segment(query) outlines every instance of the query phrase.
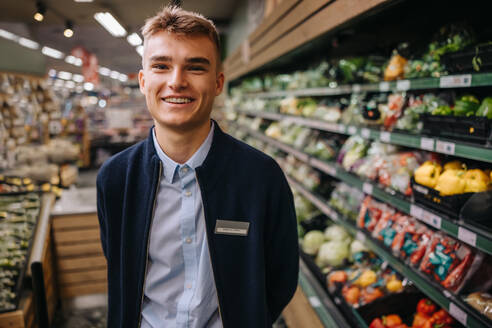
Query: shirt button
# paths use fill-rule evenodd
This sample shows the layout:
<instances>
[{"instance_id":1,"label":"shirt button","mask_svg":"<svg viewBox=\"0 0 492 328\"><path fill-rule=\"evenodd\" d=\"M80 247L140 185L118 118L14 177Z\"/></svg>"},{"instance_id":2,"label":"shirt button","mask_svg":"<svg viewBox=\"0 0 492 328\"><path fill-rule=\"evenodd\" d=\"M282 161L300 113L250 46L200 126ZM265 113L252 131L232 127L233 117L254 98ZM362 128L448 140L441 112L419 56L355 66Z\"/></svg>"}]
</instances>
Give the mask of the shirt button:
<instances>
[{"instance_id":1,"label":"shirt button","mask_svg":"<svg viewBox=\"0 0 492 328\"><path fill-rule=\"evenodd\" d=\"M191 289L192 287L192 285L191 284L187 284L186 287L187 289Z\"/></svg>"},{"instance_id":2,"label":"shirt button","mask_svg":"<svg viewBox=\"0 0 492 328\"><path fill-rule=\"evenodd\" d=\"M182 167L181 170L183 173L187 173L188 172L188 168L186 167Z\"/></svg>"},{"instance_id":3,"label":"shirt button","mask_svg":"<svg viewBox=\"0 0 492 328\"><path fill-rule=\"evenodd\" d=\"M188 197L192 195L191 191L186 191L185 193L185 197L186 196Z\"/></svg>"},{"instance_id":4,"label":"shirt button","mask_svg":"<svg viewBox=\"0 0 492 328\"><path fill-rule=\"evenodd\" d=\"M186 238L185 242L186 240L186 243L190 244L192 241L192 239L190 238Z\"/></svg>"}]
</instances>

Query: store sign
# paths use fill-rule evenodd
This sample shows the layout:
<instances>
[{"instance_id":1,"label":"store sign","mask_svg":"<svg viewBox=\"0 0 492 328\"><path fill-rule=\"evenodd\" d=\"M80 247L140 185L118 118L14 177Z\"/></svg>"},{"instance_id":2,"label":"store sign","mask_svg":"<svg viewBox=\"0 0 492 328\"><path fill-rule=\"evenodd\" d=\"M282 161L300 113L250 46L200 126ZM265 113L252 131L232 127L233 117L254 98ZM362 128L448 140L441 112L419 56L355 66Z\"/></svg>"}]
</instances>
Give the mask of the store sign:
<instances>
[{"instance_id":1,"label":"store sign","mask_svg":"<svg viewBox=\"0 0 492 328\"><path fill-rule=\"evenodd\" d=\"M81 46L74 47L71 52L71 55L81 59L82 61L82 74L84 77L84 82L88 82L98 86L99 82L99 71L98 60L95 54L91 53Z\"/></svg>"}]
</instances>

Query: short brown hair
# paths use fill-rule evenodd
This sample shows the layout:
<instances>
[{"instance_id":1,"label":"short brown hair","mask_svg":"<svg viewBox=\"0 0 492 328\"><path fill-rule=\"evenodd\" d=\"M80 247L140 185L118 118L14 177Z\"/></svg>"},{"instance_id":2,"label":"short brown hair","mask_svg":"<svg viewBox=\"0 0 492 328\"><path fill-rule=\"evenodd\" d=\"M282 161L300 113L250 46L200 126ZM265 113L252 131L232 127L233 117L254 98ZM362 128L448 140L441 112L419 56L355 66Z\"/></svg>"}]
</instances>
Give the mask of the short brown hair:
<instances>
[{"instance_id":1,"label":"short brown hair","mask_svg":"<svg viewBox=\"0 0 492 328\"><path fill-rule=\"evenodd\" d=\"M184 10L177 6L167 6L162 9L154 16L149 18L145 21L145 25L141 29L144 40L150 37L154 34L161 31L167 31L171 33L182 35L205 35L212 41L216 48L217 56L217 63L219 68L221 66L220 49L220 43L218 33L213 22L200 14Z\"/></svg>"}]
</instances>

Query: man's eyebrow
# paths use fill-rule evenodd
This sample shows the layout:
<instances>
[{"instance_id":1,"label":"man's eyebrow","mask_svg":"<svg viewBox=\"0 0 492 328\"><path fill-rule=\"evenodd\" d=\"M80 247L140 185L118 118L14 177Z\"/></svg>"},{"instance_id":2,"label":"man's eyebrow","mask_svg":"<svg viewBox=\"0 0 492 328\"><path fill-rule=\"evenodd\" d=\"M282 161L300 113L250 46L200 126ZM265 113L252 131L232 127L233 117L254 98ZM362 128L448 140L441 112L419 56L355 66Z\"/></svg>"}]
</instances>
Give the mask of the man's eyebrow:
<instances>
[{"instance_id":1,"label":"man's eyebrow","mask_svg":"<svg viewBox=\"0 0 492 328\"><path fill-rule=\"evenodd\" d=\"M189 63L196 64L200 64L211 65L210 61L207 58L203 57L189 57L191 58L186 58L186 62Z\"/></svg>"},{"instance_id":2,"label":"man's eyebrow","mask_svg":"<svg viewBox=\"0 0 492 328\"><path fill-rule=\"evenodd\" d=\"M168 61L172 61L172 57L168 56L163 56L157 55L159 56L154 56L150 57L150 61L153 62L159 62Z\"/></svg>"}]
</instances>

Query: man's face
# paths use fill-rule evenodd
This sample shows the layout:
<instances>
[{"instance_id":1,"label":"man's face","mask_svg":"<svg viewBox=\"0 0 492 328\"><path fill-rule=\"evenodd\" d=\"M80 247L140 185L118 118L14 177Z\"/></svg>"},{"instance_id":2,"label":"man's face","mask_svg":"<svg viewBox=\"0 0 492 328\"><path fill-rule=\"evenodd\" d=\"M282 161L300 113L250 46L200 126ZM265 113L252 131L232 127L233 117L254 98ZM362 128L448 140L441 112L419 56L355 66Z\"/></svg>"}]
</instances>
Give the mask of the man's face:
<instances>
[{"instance_id":1,"label":"man's face","mask_svg":"<svg viewBox=\"0 0 492 328\"><path fill-rule=\"evenodd\" d=\"M208 123L213 104L214 98L221 93L224 82L224 74L217 69L217 56L214 44L207 36L198 35L194 36L183 36L161 31L151 36L146 42L143 57L143 68L139 73L140 90L145 95L147 106L157 125L176 130L189 131Z\"/></svg>"}]
</instances>

